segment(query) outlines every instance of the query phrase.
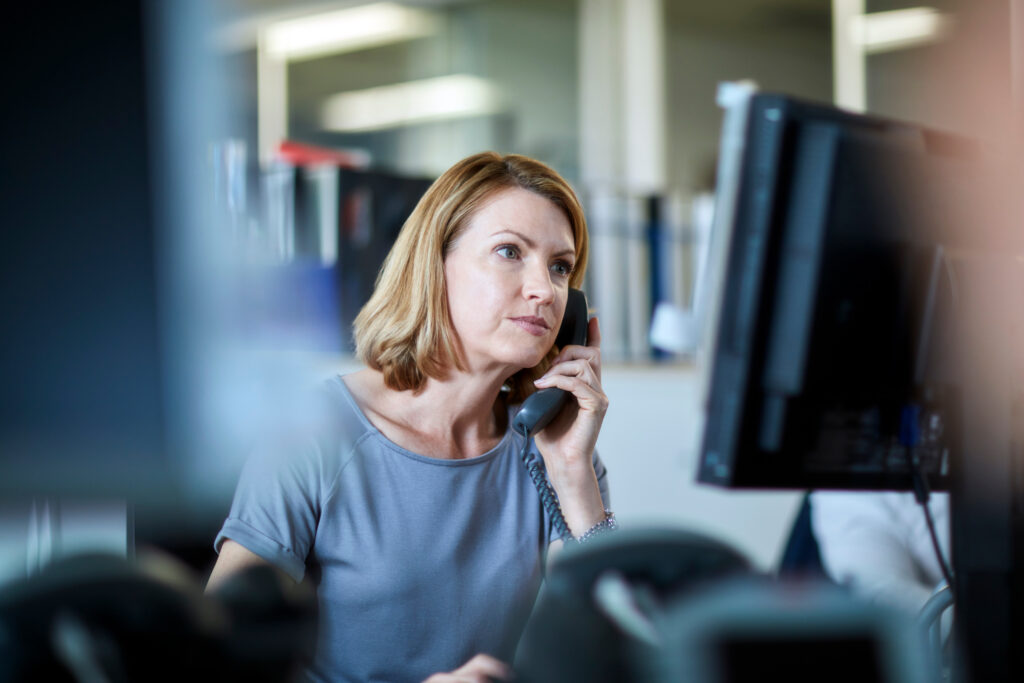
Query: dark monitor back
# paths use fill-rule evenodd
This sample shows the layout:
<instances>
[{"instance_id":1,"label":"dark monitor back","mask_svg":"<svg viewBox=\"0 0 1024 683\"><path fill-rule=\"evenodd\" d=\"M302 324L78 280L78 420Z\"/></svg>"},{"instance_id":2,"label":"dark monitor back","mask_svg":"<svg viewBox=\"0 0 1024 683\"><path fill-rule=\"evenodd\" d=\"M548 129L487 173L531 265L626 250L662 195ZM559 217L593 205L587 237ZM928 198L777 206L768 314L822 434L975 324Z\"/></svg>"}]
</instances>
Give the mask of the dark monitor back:
<instances>
[{"instance_id":1,"label":"dark monitor back","mask_svg":"<svg viewBox=\"0 0 1024 683\"><path fill-rule=\"evenodd\" d=\"M739 174L731 225L715 227L730 230L710 376L707 419L698 477L703 482L735 487L872 489L911 489L906 456L908 443L937 488L947 487L949 451L956 438L957 383L947 353L949 315L956 283L941 246L956 232L955 215L937 212L933 192L953 189L965 173L972 150L963 140L902 123L862 116L777 95L759 94L751 98L738 162Z\"/></svg>"},{"instance_id":2,"label":"dark monitor back","mask_svg":"<svg viewBox=\"0 0 1024 683\"><path fill-rule=\"evenodd\" d=\"M152 3L145 0L121 0L97 5L77 3L60 8L17 2L5 18L7 30L0 53L12 67L5 77L0 122L8 134L0 161L0 213L4 226L0 263L0 501L39 496L116 499L151 506L177 523L195 509L198 498L217 506L221 494L206 493L200 482L225 491L231 478L217 469L213 451L195 446L193 419L220 378L213 376L204 388L193 377L211 377L204 359L213 345L204 327L219 293L198 261L212 260L212 245L193 238L214 231L200 210L211 191L206 181L207 147L220 101L208 86L213 77L210 58L204 51L206 8L201 2Z\"/></svg>"},{"instance_id":3,"label":"dark monitor back","mask_svg":"<svg viewBox=\"0 0 1024 683\"><path fill-rule=\"evenodd\" d=\"M123 492L125 476L130 475L138 485L163 475L163 400L157 308L156 239L153 228L142 5L138 2L118 2L100 8L83 5L56 10L18 2L8 18L11 37L2 49L12 67L4 78L5 104L0 110L3 129L9 133L0 163L0 213L3 217L5 245L0 250L0 316L4 327L0 367L0 494L69 491Z\"/></svg>"}]
</instances>

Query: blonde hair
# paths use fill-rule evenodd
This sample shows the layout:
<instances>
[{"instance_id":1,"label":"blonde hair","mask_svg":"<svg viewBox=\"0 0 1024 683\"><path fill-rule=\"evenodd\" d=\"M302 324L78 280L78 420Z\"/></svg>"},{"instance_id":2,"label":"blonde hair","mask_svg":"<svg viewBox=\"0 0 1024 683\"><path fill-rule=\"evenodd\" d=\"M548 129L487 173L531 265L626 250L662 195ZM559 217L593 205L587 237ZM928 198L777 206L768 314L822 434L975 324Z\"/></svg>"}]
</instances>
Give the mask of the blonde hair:
<instances>
[{"instance_id":1,"label":"blonde hair","mask_svg":"<svg viewBox=\"0 0 1024 683\"><path fill-rule=\"evenodd\" d=\"M549 200L564 212L575 240L575 266L570 276L570 287L580 288L585 273L588 249L588 233L581 205L568 183L548 165L524 156L483 152L466 158L452 166L431 185L408 218L378 274L374 292L353 323L357 357L367 366L383 373L385 383L390 389L420 391L428 378L442 379L451 367L464 371L450 317L444 271L445 257L474 214L496 193L507 188L523 188ZM510 401L519 402L533 391L532 380L544 371L555 352L554 348L537 367L526 369L509 378Z\"/></svg>"}]
</instances>

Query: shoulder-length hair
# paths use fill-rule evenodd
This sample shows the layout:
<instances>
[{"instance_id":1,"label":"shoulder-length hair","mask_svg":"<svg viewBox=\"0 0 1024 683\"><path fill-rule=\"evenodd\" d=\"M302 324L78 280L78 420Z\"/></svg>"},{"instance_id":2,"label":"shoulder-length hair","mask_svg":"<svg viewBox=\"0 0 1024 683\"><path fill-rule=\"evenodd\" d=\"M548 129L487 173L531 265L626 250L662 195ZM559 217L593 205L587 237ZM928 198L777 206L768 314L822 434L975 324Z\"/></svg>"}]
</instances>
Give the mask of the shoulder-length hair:
<instances>
[{"instance_id":1,"label":"shoulder-length hair","mask_svg":"<svg viewBox=\"0 0 1024 683\"><path fill-rule=\"evenodd\" d=\"M378 274L374 292L355 320L354 334L358 359L369 367L382 372L386 386L395 390L421 391L428 377L442 379L451 368L465 370L457 345L448 307L443 260L469 222L470 217L496 193L507 188L523 188L547 199L561 209L568 220L575 243L575 266L570 276L570 287L580 288L585 273L588 250L588 232L580 202L568 183L548 165L524 156L484 152L470 156L452 166L431 185L408 218ZM533 391L532 380L544 372L557 349L553 349L537 367L521 371L508 380L511 402L518 402Z\"/></svg>"}]
</instances>

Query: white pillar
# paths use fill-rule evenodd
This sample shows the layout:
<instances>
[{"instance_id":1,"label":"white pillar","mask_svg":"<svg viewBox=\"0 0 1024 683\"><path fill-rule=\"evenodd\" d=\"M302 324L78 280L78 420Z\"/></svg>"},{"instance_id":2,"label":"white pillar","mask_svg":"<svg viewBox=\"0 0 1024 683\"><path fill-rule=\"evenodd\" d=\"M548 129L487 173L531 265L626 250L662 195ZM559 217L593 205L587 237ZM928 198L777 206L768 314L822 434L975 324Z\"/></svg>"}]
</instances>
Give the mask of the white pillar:
<instances>
[{"instance_id":1,"label":"white pillar","mask_svg":"<svg viewBox=\"0 0 1024 683\"><path fill-rule=\"evenodd\" d=\"M287 72L288 65L285 59L274 55L266 48L265 30L260 33L257 44L257 112L258 158L264 168L274 159L277 145L286 138L288 129Z\"/></svg>"},{"instance_id":2,"label":"white pillar","mask_svg":"<svg viewBox=\"0 0 1024 683\"><path fill-rule=\"evenodd\" d=\"M581 0L579 14L579 69L581 193L591 216L592 258L590 302L601 318L604 356L610 360L643 360L648 354L647 333L650 320L650 274L643 199L652 195L663 195L667 192L664 10L662 0Z\"/></svg>"},{"instance_id":3,"label":"white pillar","mask_svg":"<svg viewBox=\"0 0 1024 683\"><path fill-rule=\"evenodd\" d=\"M579 90L580 159L581 179L587 193L615 191L622 174L621 147L621 90L619 16L621 0L581 0L579 7Z\"/></svg>"},{"instance_id":4,"label":"white pillar","mask_svg":"<svg viewBox=\"0 0 1024 683\"><path fill-rule=\"evenodd\" d=\"M666 100L664 14L662 0L581 0L579 13L580 153L581 177L586 190L610 189L638 196L663 193L667 184L665 104Z\"/></svg>"},{"instance_id":5,"label":"white pillar","mask_svg":"<svg viewBox=\"0 0 1024 683\"><path fill-rule=\"evenodd\" d=\"M854 27L860 25L859 20L864 14L864 0L832 0L833 78L834 103L838 106L854 112L865 112L867 107L865 54L861 41L854 40Z\"/></svg>"},{"instance_id":6,"label":"white pillar","mask_svg":"<svg viewBox=\"0 0 1024 683\"><path fill-rule=\"evenodd\" d=\"M622 5L622 72L623 136L626 188L631 195L647 195L662 194L667 190L665 105L666 96L664 28L662 0L629 0Z\"/></svg>"}]
</instances>

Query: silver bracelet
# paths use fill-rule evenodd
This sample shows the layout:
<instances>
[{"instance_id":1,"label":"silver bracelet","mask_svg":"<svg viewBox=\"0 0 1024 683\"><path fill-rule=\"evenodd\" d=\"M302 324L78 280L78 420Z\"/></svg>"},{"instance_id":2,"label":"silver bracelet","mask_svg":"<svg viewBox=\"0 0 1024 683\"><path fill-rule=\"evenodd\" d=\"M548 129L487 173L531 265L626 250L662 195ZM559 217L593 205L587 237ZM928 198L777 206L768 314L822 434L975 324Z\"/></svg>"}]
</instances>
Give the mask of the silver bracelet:
<instances>
[{"instance_id":1,"label":"silver bracelet","mask_svg":"<svg viewBox=\"0 0 1024 683\"><path fill-rule=\"evenodd\" d=\"M618 525L615 519L614 513L610 510L605 509L605 519L589 529L576 539L577 543L583 544L596 536L618 529Z\"/></svg>"}]
</instances>

